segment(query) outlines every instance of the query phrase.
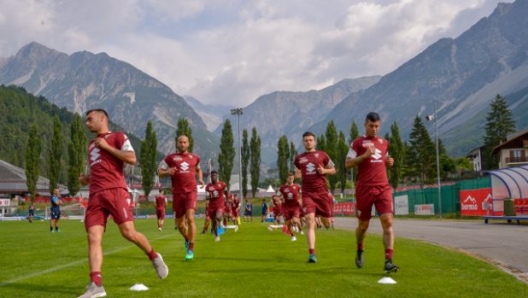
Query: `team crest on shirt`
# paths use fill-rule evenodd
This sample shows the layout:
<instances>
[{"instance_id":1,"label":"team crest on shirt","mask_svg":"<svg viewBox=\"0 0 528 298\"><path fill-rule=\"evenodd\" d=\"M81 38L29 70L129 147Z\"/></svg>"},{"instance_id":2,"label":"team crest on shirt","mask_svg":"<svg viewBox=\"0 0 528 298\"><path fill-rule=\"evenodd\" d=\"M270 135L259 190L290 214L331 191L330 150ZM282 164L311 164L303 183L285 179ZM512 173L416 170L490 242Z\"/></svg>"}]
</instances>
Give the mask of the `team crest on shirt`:
<instances>
[{"instance_id":1,"label":"team crest on shirt","mask_svg":"<svg viewBox=\"0 0 528 298\"><path fill-rule=\"evenodd\" d=\"M380 138L379 140L378 138L379 143L382 144L383 144L383 142L384 140Z\"/></svg>"},{"instance_id":2,"label":"team crest on shirt","mask_svg":"<svg viewBox=\"0 0 528 298\"><path fill-rule=\"evenodd\" d=\"M319 153L315 153L314 156L317 158L319 158Z\"/></svg>"}]
</instances>

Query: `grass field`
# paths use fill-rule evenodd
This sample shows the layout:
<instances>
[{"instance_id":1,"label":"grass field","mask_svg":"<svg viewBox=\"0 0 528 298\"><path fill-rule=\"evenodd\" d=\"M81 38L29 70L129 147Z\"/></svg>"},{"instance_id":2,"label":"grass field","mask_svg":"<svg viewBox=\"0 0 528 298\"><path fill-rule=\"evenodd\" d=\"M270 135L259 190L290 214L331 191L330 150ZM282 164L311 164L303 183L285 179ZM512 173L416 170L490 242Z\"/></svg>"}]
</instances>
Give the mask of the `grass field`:
<instances>
[{"instance_id":1,"label":"grass field","mask_svg":"<svg viewBox=\"0 0 528 298\"><path fill-rule=\"evenodd\" d=\"M173 221L167 221L163 232L158 232L154 219L136 220L137 229L147 236L156 250L162 254L171 271L167 279L159 280L146 256L137 248L122 238L113 222L109 224L104 240L103 284L109 297L349 297L528 297L528 286L494 266L461 253L414 240L396 238L395 261L401 268L400 272L390 275L398 284L390 285L376 283L383 277L383 252L380 236L372 234L367 236L365 266L358 270L354 264L355 239L351 231L337 230L317 231L317 244L318 264L306 264L308 254L304 235L297 235L298 241L293 242L278 230L271 232L261 222L243 223L237 233L228 229L220 242L214 242L213 235L198 235L195 247L195 260L188 262L184 261L183 239L172 229ZM77 220L61 220L60 225L62 233L49 233L48 222L0 222L0 246L2 251L0 278L0 297L75 297L83 293L89 281L86 255L87 247L83 224ZM144 292L133 292L128 289L136 283L141 283L150 288ZM198 227L201 231L203 221L198 219Z\"/></svg>"}]
</instances>

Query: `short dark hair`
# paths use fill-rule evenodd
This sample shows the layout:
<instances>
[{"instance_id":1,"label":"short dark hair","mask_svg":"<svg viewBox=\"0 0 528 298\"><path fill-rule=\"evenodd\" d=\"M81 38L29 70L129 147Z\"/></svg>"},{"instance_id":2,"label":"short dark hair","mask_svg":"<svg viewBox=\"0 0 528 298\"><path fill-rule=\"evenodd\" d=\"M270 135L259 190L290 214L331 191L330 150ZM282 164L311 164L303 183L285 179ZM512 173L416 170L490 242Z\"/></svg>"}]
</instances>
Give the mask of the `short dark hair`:
<instances>
[{"instance_id":1,"label":"short dark hair","mask_svg":"<svg viewBox=\"0 0 528 298\"><path fill-rule=\"evenodd\" d=\"M108 114L104 109L98 108L94 109L91 109L87 111L85 115L87 116L92 112L99 112L103 113L109 120L109 118Z\"/></svg>"},{"instance_id":2,"label":"short dark hair","mask_svg":"<svg viewBox=\"0 0 528 298\"><path fill-rule=\"evenodd\" d=\"M369 119L371 122L375 122L380 121L380 117L378 113L374 112L369 112L366 116L365 121L366 123Z\"/></svg>"},{"instance_id":3,"label":"short dark hair","mask_svg":"<svg viewBox=\"0 0 528 298\"><path fill-rule=\"evenodd\" d=\"M314 137L315 140L315 134L309 131L308 131L306 132L302 135L303 139L308 136L310 136Z\"/></svg>"},{"instance_id":4,"label":"short dark hair","mask_svg":"<svg viewBox=\"0 0 528 298\"><path fill-rule=\"evenodd\" d=\"M219 173L215 170L214 170L210 172L210 175L217 174Z\"/></svg>"},{"instance_id":5,"label":"short dark hair","mask_svg":"<svg viewBox=\"0 0 528 298\"><path fill-rule=\"evenodd\" d=\"M286 176L295 176L295 173L293 172L288 172L288 175Z\"/></svg>"}]
</instances>

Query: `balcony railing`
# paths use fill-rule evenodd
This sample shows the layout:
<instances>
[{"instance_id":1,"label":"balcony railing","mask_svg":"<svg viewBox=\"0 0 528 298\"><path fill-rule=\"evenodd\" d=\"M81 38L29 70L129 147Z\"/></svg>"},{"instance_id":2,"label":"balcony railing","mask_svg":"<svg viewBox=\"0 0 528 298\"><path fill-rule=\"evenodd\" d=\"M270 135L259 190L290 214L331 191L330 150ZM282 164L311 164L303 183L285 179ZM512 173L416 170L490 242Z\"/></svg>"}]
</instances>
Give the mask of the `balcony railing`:
<instances>
[{"instance_id":1,"label":"balcony railing","mask_svg":"<svg viewBox=\"0 0 528 298\"><path fill-rule=\"evenodd\" d=\"M508 157L506 158L506 162L507 164L514 163L528 163L528 157Z\"/></svg>"}]
</instances>

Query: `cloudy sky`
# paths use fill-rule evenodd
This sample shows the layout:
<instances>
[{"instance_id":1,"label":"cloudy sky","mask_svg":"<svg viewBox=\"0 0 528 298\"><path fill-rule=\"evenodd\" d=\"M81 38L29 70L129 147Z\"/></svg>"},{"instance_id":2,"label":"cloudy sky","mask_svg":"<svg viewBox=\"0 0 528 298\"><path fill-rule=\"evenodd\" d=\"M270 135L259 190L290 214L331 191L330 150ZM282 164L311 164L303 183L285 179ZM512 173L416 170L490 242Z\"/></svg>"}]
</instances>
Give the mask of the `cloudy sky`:
<instances>
[{"instance_id":1,"label":"cloudy sky","mask_svg":"<svg viewBox=\"0 0 528 298\"><path fill-rule=\"evenodd\" d=\"M513 0L321 0L208 0L88 0L8 0L2 1L0 13L0 57L14 56L18 50L29 42L35 41L55 50L69 54L84 50L96 53L105 52L115 58L129 63L166 84L180 95L190 95L207 104L221 104L244 107L261 95L276 91L304 91L323 88L346 78L387 74L440 38L457 37L480 19L489 15L500 2L513 2Z\"/></svg>"}]
</instances>

